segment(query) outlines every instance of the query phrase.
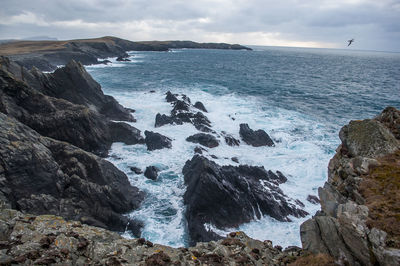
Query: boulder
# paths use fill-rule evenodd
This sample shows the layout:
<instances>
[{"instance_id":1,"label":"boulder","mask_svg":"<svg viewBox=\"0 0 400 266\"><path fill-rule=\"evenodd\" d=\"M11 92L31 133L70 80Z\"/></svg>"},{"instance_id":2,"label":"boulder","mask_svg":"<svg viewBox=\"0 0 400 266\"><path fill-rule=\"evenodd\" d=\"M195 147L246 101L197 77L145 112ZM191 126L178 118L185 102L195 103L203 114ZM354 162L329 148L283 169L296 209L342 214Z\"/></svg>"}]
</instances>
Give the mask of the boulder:
<instances>
[{"instance_id":1,"label":"boulder","mask_svg":"<svg viewBox=\"0 0 400 266\"><path fill-rule=\"evenodd\" d=\"M154 181L157 180L159 169L157 167L153 166L149 166L147 167L146 168L144 174L145 177Z\"/></svg>"},{"instance_id":2,"label":"boulder","mask_svg":"<svg viewBox=\"0 0 400 266\"><path fill-rule=\"evenodd\" d=\"M146 129L145 133L146 139L145 137L145 142L147 146L147 150L151 151L153 150L167 148L172 148L171 139L161 134L155 132L147 131Z\"/></svg>"},{"instance_id":3,"label":"boulder","mask_svg":"<svg viewBox=\"0 0 400 266\"><path fill-rule=\"evenodd\" d=\"M187 189L184 195L184 202L186 206L186 216L188 223L189 234L191 238L191 245L200 241L208 241L217 238L216 234L207 229L207 225L212 225L220 229L235 227L243 223L248 222L256 217L259 218L264 215L268 215L280 221L290 221L289 214L298 217L304 217L307 213L288 201L288 197L284 195L277 185L281 178L276 174L270 171L266 171L263 167L257 167L244 165L236 166L220 166L204 157L196 154L191 160L187 161L183 169L184 179Z\"/></svg>"},{"instance_id":4,"label":"boulder","mask_svg":"<svg viewBox=\"0 0 400 266\"><path fill-rule=\"evenodd\" d=\"M218 140L212 135L203 133L199 133L186 138L186 141L196 143L198 143L204 146L211 148L217 147L219 144Z\"/></svg>"},{"instance_id":5,"label":"boulder","mask_svg":"<svg viewBox=\"0 0 400 266\"><path fill-rule=\"evenodd\" d=\"M208 112L202 102L197 101L194 105L194 107L204 112Z\"/></svg>"},{"instance_id":6,"label":"boulder","mask_svg":"<svg viewBox=\"0 0 400 266\"><path fill-rule=\"evenodd\" d=\"M240 132L239 130L240 135L244 142L255 147L266 146L274 146L274 143L267 133L263 130L259 130L255 131L249 128L248 124L240 124Z\"/></svg>"},{"instance_id":7,"label":"boulder","mask_svg":"<svg viewBox=\"0 0 400 266\"><path fill-rule=\"evenodd\" d=\"M61 142L50 138L41 136L35 131L12 118L0 113L0 159L1 163L0 180L0 198L13 208L17 208L22 211L37 214L52 214L113 230L122 232L126 229L128 222L134 225L136 221L130 221L124 214L139 207L144 195L138 188L131 186L126 175L109 162L65 142Z\"/></svg>"}]
</instances>

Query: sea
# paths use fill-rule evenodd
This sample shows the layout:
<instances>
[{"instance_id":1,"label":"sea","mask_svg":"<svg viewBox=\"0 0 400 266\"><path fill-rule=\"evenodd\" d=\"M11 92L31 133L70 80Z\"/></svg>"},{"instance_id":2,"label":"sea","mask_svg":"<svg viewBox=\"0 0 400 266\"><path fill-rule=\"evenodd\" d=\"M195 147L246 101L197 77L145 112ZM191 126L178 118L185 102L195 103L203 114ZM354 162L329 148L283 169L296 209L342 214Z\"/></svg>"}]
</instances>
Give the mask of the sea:
<instances>
[{"instance_id":1,"label":"sea","mask_svg":"<svg viewBox=\"0 0 400 266\"><path fill-rule=\"evenodd\" d=\"M240 163L256 166L264 166L266 170L281 171L289 180L279 186L288 197L302 201L309 216L302 218L291 217L292 222L280 222L268 216L253 220L236 228L219 229L209 224L210 229L223 236L232 231L243 231L252 238L273 241L273 244L285 247L294 245L301 246L299 230L300 224L313 215L321 207L307 201L308 194L318 196L318 189L327 179L327 166L340 142L338 135L340 128L351 120L373 118L389 105L400 109L400 53L330 49L267 47L256 46L253 51L190 49L172 50L168 52L128 52L131 62L117 62L115 58L107 58L112 62L107 65L85 66L90 74L100 83L105 94L113 95L122 105L136 110L134 115L138 122L130 124L143 132L147 130L160 133L172 139L172 148L147 152L146 145L126 145L122 143L113 143L108 159L127 175L131 183L146 193L146 198L140 208L127 215L142 221L144 226L141 236L153 242L175 247L188 246L188 237L183 196L186 189L183 179L182 169L186 161L193 157L196 144L185 141L187 137L198 132L192 124L170 125L154 128L156 113L169 114L172 108L165 100L166 91L187 95L192 102L201 101L209 112L204 114L209 118L215 131L224 131L239 139L239 124L248 123L251 129L264 129L277 144L273 147L252 147L242 141L240 147L230 147L222 140L219 146L208 150L206 156L221 165L238 165L229 158L237 157ZM144 169L152 164L161 170L157 181L147 179L143 174L135 174L129 168L133 166ZM132 237L126 232L124 237Z\"/></svg>"}]
</instances>

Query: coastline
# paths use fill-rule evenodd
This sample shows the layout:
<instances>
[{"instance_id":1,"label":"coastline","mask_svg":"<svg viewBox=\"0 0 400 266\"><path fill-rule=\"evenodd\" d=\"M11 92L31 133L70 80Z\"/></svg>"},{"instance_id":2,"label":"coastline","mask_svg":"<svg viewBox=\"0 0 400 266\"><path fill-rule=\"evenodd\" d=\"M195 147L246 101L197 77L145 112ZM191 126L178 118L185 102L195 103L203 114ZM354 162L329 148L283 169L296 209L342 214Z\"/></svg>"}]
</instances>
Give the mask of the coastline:
<instances>
[{"instance_id":1,"label":"coastline","mask_svg":"<svg viewBox=\"0 0 400 266\"><path fill-rule=\"evenodd\" d=\"M393 251L392 247L385 248L385 240L382 241L383 234L378 231L380 239L377 243L374 239L371 243L364 243L366 247L371 246L371 245L376 248L372 250L374 257L365 257L365 252L362 253L362 255L359 255L356 250L351 249L351 247L349 251L348 245L349 241L354 241L354 239L371 238L377 235L369 236L370 232L368 228L366 227L362 230L366 230L363 232L368 236L362 235L353 235L347 241L345 237L341 236L345 244L343 245L342 252L340 252L340 247L333 250L328 248L337 244L335 243L330 243L326 242L326 237L325 235L321 237L324 240L316 240L317 238L307 236L307 233L315 234L318 231L314 228L310 229L303 229L302 237L304 240L303 247L313 252L318 253L322 251L331 255L338 260L343 258L343 252L345 255L345 261L349 261L353 264L360 261L363 265L367 265L374 260L378 259L382 265L390 265L389 262L392 263L398 261L399 257L396 253L396 251ZM353 218L352 213L348 211L345 211L349 209L342 209L345 207L337 207L343 203L347 208L349 204L353 204L354 198L346 196L346 201L351 201L344 203L343 200L337 193L342 194L348 193L349 192L340 191L340 187L336 187L336 182L333 187L329 188L334 190L333 196L321 196L326 190L321 190L320 195L321 199L323 202L322 204L325 215L318 214L317 217L327 217L325 218L314 218L319 221L324 219L331 220L336 219L340 222L333 221L336 227L335 231L348 230L343 232L351 231L351 229L346 228L347 222L345 225L341 224L338 216L335 212L340 209L341 211L341 215L346 214L346 218L350 218L350 225ZM386 121L389 121L387 125L383 126L389 129L398 123L396 119L398 111L393 111L393 115L386 115L388 117L381 121L377 121L381 124ZM238 243L243 240L239 237L240 241L232 240L228 240L234 244L230 245L224 245L228 242L223 243L224 240L221 240L217 246L230 246L239 247L242 245ZM249 257L251 262L255 264L257 260L257 256L254 256L250 253L257 253L253 250L245 250L245 254ZM198 256L194 256L197 254L191 251L191 253L187 253L188 261L194 262L193 256L201 261L204 261L201 259L204 255ZM383 138L384 143L390 139L389 146L396 148L398 144L396 140L393 140L393 137L389 137L387 138ZM347 147L351 142L353 145L357 145L359 139L353 139L349 142L347 137L342 137L342 142L346 143ZM335 171L341 167L344 168L344 165L335 165L333 162L330 166L331 177ZM304 252L298 249L294 252L289 249L291 256L303 256ZM25 70L21 71L21 76L24 76L25 82L30 78L29 73ZM206 253L209 252L215 253L215 250L207 250L204 244L203 248L201 243L200 247L202 248L201 251ZM373 143L381 141L381 136L379 136L375 139L371 139L370 143ZM384 153L380 153L379 156L388 155L394 151L390 149ZM150 250L148 256L150 256L161 252L156 252L156 250ZM354 192L358 192L358 187L353 185L350 189ZM320 232L324 232L323 226L321 226L322 222L318 222ZM335 207L333 210L329 209L329 212L326 206L330 206L334 203ZM354 153L350 155L350 160L353 157L357 157L358 153ZM339 150L337 154L348 156L348 155ZM263 253L266 249L266 243L264 242L262 249ZM359 201L355 200L357 205L362 205L363 201ZM277 254L281 254L278 247L277 246L274 252L277 252ZM227 238L230 239L236 239L236 235L233 235ZM364 207L357 207L356 205L355 209L364 209ZM364 174L368 174L369 166L366 166L367 172ZM327 230L331 230L333 228L328 226ZM382 129L386 134L387 129ZM378 125L379 131L382 125ZM366 158L369 158L370 154L367 154ZM353 168L354 173L361 170L354 170ZM355 219L361 219L358 215ZM388 114L385 111L385 113L380 116L385 116L384 114ZM388 256L387 250L391 252ZM265 259L269 256L263 255ZM273 263L268 260L264 262ZM366 218L364 213L362 218ZM395 135L394 139L399 138ZM390 132L387 134L396 134ZM248 239L244 242L247 243ZM16 65L15 68L19 68ZM353 172L352 174L350 175L354 176ZM298 255L292 255L296 253ZM278 263L275 260L274 263ZM287 249L285 252L288 253ZM245 237L242 239L247 239ZM53 244L51 242L50 246ZM335 156L338 157L339 155Z\"/></svg>"}]
</instances>

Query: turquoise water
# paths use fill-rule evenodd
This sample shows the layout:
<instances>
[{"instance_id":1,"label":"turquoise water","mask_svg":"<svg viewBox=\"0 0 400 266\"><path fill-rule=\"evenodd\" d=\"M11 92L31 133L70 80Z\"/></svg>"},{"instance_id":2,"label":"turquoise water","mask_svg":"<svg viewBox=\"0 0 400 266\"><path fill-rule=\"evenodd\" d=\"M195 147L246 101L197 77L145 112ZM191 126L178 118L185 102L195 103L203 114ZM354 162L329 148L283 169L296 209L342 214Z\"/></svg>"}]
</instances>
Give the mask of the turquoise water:
<instances>
[{"instance_id":1,"label":"turquoise water","mask_svg":"<svg viewBox=\"0 0 400 266\"><path fill-rule=\"evenodd\" d=\"M317 195L317 188L323 184L327 177L327 165L339 143L338 130L351 119L372 118L389 105L400 108L400 53L390 53L320 49L256 47L254 51L202 50L175 50L171 52L130 52L132 62L115 62L106 66L87 66L88 70L102 86L105 93L112 95L125 106L135 109L138 122L131 124L142 131L149 130L159 132L173 139L173 148L148 152L143 144L131 146L115 143L112 148L110 160L128 175L132 183L147 192L146 200L139 210L127 215L143 220L145 225L142 235L154 242L176 246L186 245L187 241L182 197L185 189L181 172L184 163L193 156L194 144L186 142L185 138L198 131L191 125L154 127L155 115L159 113L168 114L172 107L164 100L164 93L169 90L187 95L194 101L202 101L208 110L207 115L216 131L226 131L239 139L239 123L248 123L253 129L265 129L278 145L274 147L256 148L243 144L239 147L231 147L221 142L221 146L210 150L207 156L215 155L220 159L212 159L221 164L235 164L229 158L237 156L242 164L262 165L267 169L282 171L288 178L288 182L280 187L290 198L299 199L306 205L305 209L312 215L320 207L305 200L308 195ZM210 225L208 226L222 235L231 230L243 230L251 236L262 240L269 239L282 246L300 245L299 226L304 219L295 219L290 223L277 222L268 216L237 228L219 230ZM149 165L155 165L162 169L158 181L147 180L143 175L135 175L129 170L129 166L137 166L143 169Z\"/></svg>"}]
</instances>

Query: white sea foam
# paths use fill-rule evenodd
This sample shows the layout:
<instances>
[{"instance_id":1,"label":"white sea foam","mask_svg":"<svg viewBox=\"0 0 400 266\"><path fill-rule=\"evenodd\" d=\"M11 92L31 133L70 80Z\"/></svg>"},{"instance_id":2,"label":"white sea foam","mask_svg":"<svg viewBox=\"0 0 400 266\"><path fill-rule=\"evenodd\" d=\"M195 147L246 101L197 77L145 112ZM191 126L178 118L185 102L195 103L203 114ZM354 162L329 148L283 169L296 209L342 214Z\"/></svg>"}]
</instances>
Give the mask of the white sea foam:
<instances>
[{"instance_id":1,"label":"white sea foam","mask_svg":"<svg viewBox=\"0 0 400 266\"><path fill-rule=\"evenodd\" d=\"M144 145L127 146L116 142L112 147L110 159L122 170L127 173L132 183L148 194L142 208L129 214L144 221L145 227L142 235L154 242L174 246L181 246L186 244L183 196L185 188L181 171L186 161L194 155L193 149L197 145L184 141L187 137L198 132L191 124L175 126L170 125L154 128L155 117L157 113L168 114L172 107L165 100L165 92L169 89L175 93L184 93L190 97L193 102L201 100L209 112L206 114L212 123L212 128L218 132L224 131L239 139L239 123L248 123L252 129L264 129L276 143L276 147L252 147L242 142L239 147L228 146L220 136L220 146L209 150L209 155L214 155L219 158L214 160L221 165L237 165L230 157L237 157L241 164L261 166L274 171L278 170L288 177L288 181L280 186L286 195L292 198L301 200L305 205L305 210L312 214L320 207L307 202L306 198L309 194L316 195L317 189L326 179L326 169L331 153L327 151L326 144L335 145L336 138L327 134L324 126L296 112L265 106L260 99L223 93L219 97L203 91L213 89L195 86L191 88L163 88L154 93L135 91L115 94L111 91L105 91L116 97L121 104L136 110L135 116L139 122L131 124L143 131L148 130L158 132L173 139L172 148L149 152ZM299 226L305 219L291 218L293 222L285 223L277 221L269 217L264 217L234 229L218 230L209 224L210 229L224 234L231 230L242 230L252 237L262 240L269 239L282 246L300 245ZM136 166L144 170L148 165L155 165L162 169L158 181L150 181L142 175L135 175L129 170L129 166ZM227 91L223 88L214 88L223 92Z\"/></svg>"}]
</instances>

